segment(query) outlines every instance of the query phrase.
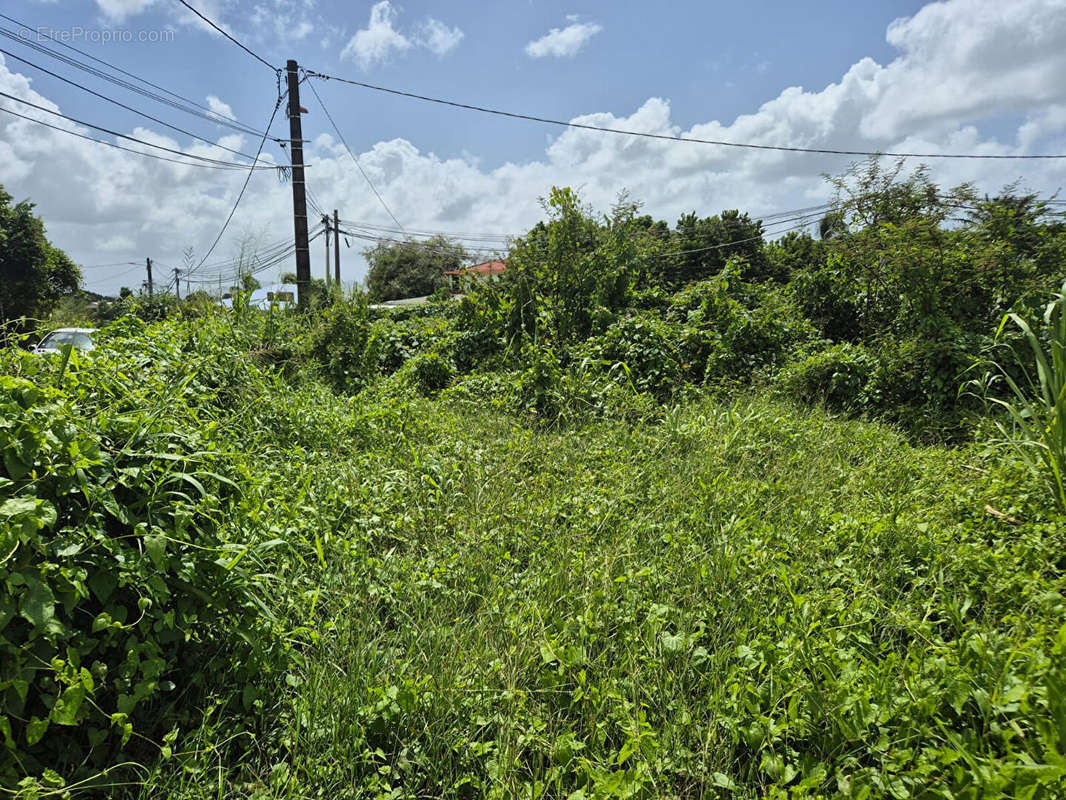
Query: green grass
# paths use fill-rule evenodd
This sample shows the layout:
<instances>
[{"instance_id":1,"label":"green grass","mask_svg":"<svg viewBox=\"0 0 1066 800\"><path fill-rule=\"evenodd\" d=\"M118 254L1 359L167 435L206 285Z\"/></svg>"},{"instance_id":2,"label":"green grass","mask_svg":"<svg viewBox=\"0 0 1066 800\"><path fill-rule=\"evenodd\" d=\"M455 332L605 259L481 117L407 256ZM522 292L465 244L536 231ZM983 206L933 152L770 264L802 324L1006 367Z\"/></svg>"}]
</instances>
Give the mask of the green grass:
<instances>
[{"instance_id":1,"label":"green grass","mask_svg":"<svg viewBox=\"0 0 1066 800\"><path fill-rule=\"evenodd\" d=\"M1012 470L968 451L913 447L885 426L838 420L757 397L731 403L700 401L666 411L661 420L625 425L609 420L580 428L533 431L483 409L420 400L396 406L404 425L339 400L330 414L360 416L366 436L269 456L259 494L281 510L260 524L295 525L317 543L291 583L311 598L301 665L255 700L262 723L242 733L216 716L177 743L187 754L159 764L143 786L143 797L900 797L1060 797L1064 782L1063 529L1023 501ZM984 512L987 503L1025 520L1014 526Z\"/></svg>"},{"instance_id":2,"label":"green grass","mask_svg":"<svg viewBox=\"0 0 1066 800\"><path fill-rule=\"evenodd\" d=\"M65 659L39 664L50 627L16 651L32 665L36 706L25 712L11 699L18 686L0 682L19 739L3 753L0 776L30 774L44 780L23 785L22 797L95 794L150 798L782 798L1057 798L1066 795L1066 529L1046 490L1011 456L970 447L918 447L888 426L838 418L752 392L734 399L698 394L667 408L621 391L592 423L531 426L504 414L474 390L421 399L402 371L352 398L334 394L303 372L288 348L300 319L223 318L128 327L93 355L66 363L3 351L4 372L58 388L64 417L51 436L41 427L40 449L84 488L65 493L33 474L0 490L55 501L14 550L25 575L74 575L65 542L78 540L77 509L124 548L124 573L171 574L176 554L195 559L209 609L169 616L166 594L127 627L160 646L160 685L134 710L132 736L94 745L60 774L27 765L108 719L125 651L111 648L80 709L53 715L46 739L30 744L19 726L55 697ZM165 561L138 555L148 529L123 529L109 515L105 490L116 482L139 491L136 509L166 540ZM147 479L184 461L203 464L201 490L160 493ZM72 630L92 624L93 598L58 588L53 612ZM101 457L74 470L84 452L68 445L68 428L97 436ZM0 634L26 629L25 621L8 614ZM33 405L22 421L52 413ZM25 598L24 580L4 591Z\"/></svg>"}]
</instances>

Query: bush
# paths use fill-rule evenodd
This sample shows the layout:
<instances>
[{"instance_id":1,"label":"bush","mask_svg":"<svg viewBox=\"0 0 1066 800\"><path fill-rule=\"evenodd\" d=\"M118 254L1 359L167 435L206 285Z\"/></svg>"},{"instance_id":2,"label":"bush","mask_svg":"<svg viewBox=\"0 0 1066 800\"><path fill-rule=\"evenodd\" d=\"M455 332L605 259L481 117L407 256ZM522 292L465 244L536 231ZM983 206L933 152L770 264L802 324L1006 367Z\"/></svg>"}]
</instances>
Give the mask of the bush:
<instances>
[{"instance_id":1,"label":"bush","mask_svg":"<svg viewBox=\"0 0 1066 800\"><path fill-rule=\"evenodd\" d=\"M620 379L623 375L637 390L649 392L659 398L670 397L682 383L684 371L677 343L683 334L682 326L663 321L652 314L638 313L627 317L611 325L603 335L590 340L581 351L590 359L616 372Z\"/></svg>"},{"instance_id":2,"label":"bush","mask_svg":"<svg viewBox=\"0 0 1066 800\"><path fill-rule=\"evenodd\" d=\"M431 396L448 387L452 382L454 375L453 369L444 357L437 353L431 352L416 355L405 364L403 371L407 379L422 396Z\"/></svg>"},{"instance_id":3,"label":"bush","mask_svg":"<svg viewBox=\"0 0 1066 800\"><path fill-rule=\"evenodd\" d=\"M781 373L779 380L785 392L794 399L804 403L822 403L831 408L839 410L859 410L866 404L865 387L876 361L861 345L842 343L820 350L801 361L790 365Z\"/></svg>"},{"instance_id":4,"label":"bush","mask_svg":"<svg viewBox=\"0 0 1066 800\"><path fill-rule=\"evenodd\" d=\"M562 369L555 353L548 348L526 345L522 353L522 360L527 366L519 375L515 383L516 401L519 410L543 421L554 421L565 409L565 402L561 390Z\"/></svg>"},{"instance_id":5,"label":"bush","mask_svg":"<svg viewBox=\"0 0 1066 800\"><path fill-rule=\"evenodd\" d=\"M966 397L960 399L959 388L978 351L978 337L960 335L934 338L913 338L900 341L887 341L875 349L876 357L866 388L866 401L871 411L899 425L912 435L932 439L956 438L965 434Z\"/></svg>"},{"instance_id":6,"label":"bush","mask_svg":"<svg viewBox=\"0 0 1066 800\"><path fill-rule=\"evenodd\" d=\"M183 336L175 328L114 350L103 334L91 359L20 356L21 371L34 378L0 375L0 635L0 741L7 743L0 758L0 785L13 783L20 773L63 768L67 775L121 761L128 748L143 752L146 742L162 739L168 725L191 717L198 694L261 678L285 659L263 601L265 576L255 554L278 543L262 543L251 534L238 547L227 542L223 525L241 498L222 461L221 427L210 422L209 410L225 396L220 390L228 375L249 387L247 363L216 354L206 362L183 350ZM132 318L120 324L134 333L143 324ZM47 386L59 374L63 390ZM137 368L150 359L150 371Z\"/></svg>"},{"instance_id":7,"label":"bush","mask_svg":"<svg viewBox=\"0 0 1066 800\"><path fill-rule=\"evenodd\" d=\"M350 301L335 303L323 311L322 320L311 333L309 352L318 369L335 391L355 394L365 388L369 379L378 372L378 353L381 348L381 339L377 340L378 350L372 350L368 358L368 346L371 342L371 327L365 298L357 297Z\"/></svg>"}]
</instances>

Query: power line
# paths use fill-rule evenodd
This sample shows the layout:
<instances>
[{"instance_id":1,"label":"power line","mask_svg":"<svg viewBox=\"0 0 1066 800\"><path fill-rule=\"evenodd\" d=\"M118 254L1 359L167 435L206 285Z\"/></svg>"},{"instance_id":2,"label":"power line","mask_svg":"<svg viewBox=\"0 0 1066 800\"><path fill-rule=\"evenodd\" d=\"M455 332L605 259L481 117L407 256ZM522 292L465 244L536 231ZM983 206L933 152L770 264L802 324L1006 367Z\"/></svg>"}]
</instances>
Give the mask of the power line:
<instances>
[{"instance_id":1,"label":"power line","mask_svg":"<svg viewBox=\"0 0 1066 800\"><path fill-rule=\"evenodd\" d=\"M781 234L807 227L815 222L821 214L809 214L789 219L785 219L769 225L773 227L793 223L798 223L778 231L762 231L759 235L746 238L695 249L654 254L648 258L666 258L701 253L756 241L762 241L765 234Z\"/></svg>"},{"instance_id":2,"label":"power line","mask_svg":"<svg viewBox=\"0 0 1066 800\"><path fill-rule=\"evenodd\" d=\"M69 135L142 156L185 166L219 169L244 169L246 165L240 165L226 162L206 163L191 162L145 152L93 137L55 125L43 121L14 111L10 109L0 106L0 111ZM56 114L65 119L105 131L113 135L134 141L149 147L156 147L171 152L179 152L153 144L81 122L4 93L0 91L0 96L24 102L41 110ZM215 160L189 154L181 153L187 157L210 162ZM257 167L262 170L268 167Z\"/></svg>"},{"instance_id":3,"label":"power line","mask_svg":"<svg viewBox=\"0 0 1066 800\"><path fill-rule=\"evenodd\" d=\"M378 244L401 244L416 243L433 250L446 253L455 252L461 249L466 252L470 252L486 254L499 254L508 248L494 248L462 245L456 246L449 246L445 244L433 244L427 241L413 242L410 238L404 239L367 234L341 228L341 233L345 236Z\"/></svg>"},{"instance_id":4,"label":"power line","mask_svg":"<svg viewBox=\"0 0 1066 800\"><path fill-rule=\"evenodd\" d=\"M569 128L660 140L769 151L835 155L932 159L1026 160L1045 159L1066 159L1066 154L1034 155L956 154L845 150L756 144L659 134L559 120L452 101L376 85L308 70L306 75L327 80L334 80L372 90L471 111Z\"/></svg>"},{"instance_id":5,"label":"power line","mask_svg":"<svg viewBox=\"0 0 1066 800\"><path fill-rule=\"evenodd\" d=\"M263 58L228 33L184 0L177 0L180 3L211 27L247 53L265 65L275 73L280 73L279 69L271 64Z\"/></svg>"},{"instance_id":6,"label":"power line","mask_svg":"<svg viewBox=\"0 0 1066 800\"><path fill-rule=\"evenodd\" d=\"M212 272L201 271L197 273L195 278L191 278L192 272L188 275L194 282L209 283L224 279L228 280L233 273L241 273L246 270L247 257L232 260L228 265L218 265L212 268ZM295 245L291 242L281 247L264 252L256 252L251 257L253 261L268 261L272 262L276 259L284 259L295 252Z\"/></svg>"},{"instance_id":7,"label":"power line","mask_svg":"<svg viewBox=\"0 0 1066 800\"><path fill-rule=\"evenodd\" d=\"M223 273L239 266L242 262L240 257L226 259L213 263L204 265L200 270L211 270L217 273ZM257 248L257 257L271 257L275 254L293 246L292 239L274 243L261 248Z\"/></svg>"},{"instance_id":8,"label":"power line","mask_svg":"<svg viewBox=\"0 0 1066 800\"><path fill-rule=\"evenodd\" d=\"M251 166L248 171L236 200L213 243L197 266L190 270L189 274L195 273L198 268L205 262L218 244L233 217L240 202L243 197L269 134L270 129L282 102L282 98L280 94L268 121L266 128Z\"/></svg>"},{"instance_id":9,"label":"power line","mask_svg":"<svg viewBox=\"0 0 1066 800\"><path fill-rule=\"evenodd\" d=\"M316 97L325 114L341 141L349 155L366 181L375 196L381 205L396 225L402 230L403 226L398 220L389 207L363 168L351 149L348 145L343 135L325 105L312 82L307 83Z\"/></svg>"},{"instance_id":10,"label":"power line","mask_svg":"<svg viewBox=\"0 0 1066 800\"><path fill-rule=\"evenodd\" d=\"M12 58L55 78L126 110L185 135L247 159L251 160L253 157L240 151L228 147L169 123L163 120L127 105L74 81L0 48L0 53Z\"/></svg>"},{"instance_id":11,"label":"power line","mask_svg":"<svg viewBox=\"0 0 1066 800\"><path fill-rule=\"evenodd\" d=\"M694 249L650 255L648 259L668 258L705 252L756 241L763 240L765 235L775 235L807 227L818 219L833 205L827 203L789 211L776 212L751 220L767 226L759 235L742 239ZM378 243L393 244L400 244L413 241L409 231L405 239L378 235L368 232L355 231L342 228L341 232L354 238ZM462 248L469 252L493 254L501 252L501 248L470 246L460 244ZM356 227L378 228L377 230L399 232L379 226L362 225L355 222ZM453 249L443 244L437 248L443 252ZM783 225L791 226L781 230L769 230ZM425 246L429 243L423 240L416 242ZM448 235L436 233L432 235ZM353 224L348 220L347 225Z\"/></svg>"},{"instance_id":12,"label":"power line","mask_svg":"<svg viewBox=\"0 0 1066 800\"><path fill-rule=\"evenodd\" d=\"M235 272L222 273L210 276L202 275L196 278L185 278L189 283L199 285L206 285L231 282L238 280L241 276L258 274L272 267L282 263L287 259L294 255L296 251L295 244L290 244L282 251L261 261L257 255L253 259L259 262L255 267L249 270L243 270L239 269ZM313 233L309 235L309 243L316 240L323 234L324 230L320 225L312 228Z\"/></svg>"},{"instance_id":13,"label":"power line","mask_svg":"<svg viewBox=\"0 0 1066 800\"><path fill-rule=\"evenodd\" d=\"M91 279L91 283L96 284L103 281L116 281L136 272L141 272L144 268L144 264L138 262L132 269L128 269L111 275L103 276L95 276Z\"/></svg>"},{"instance_id":14,"label":"power line","mask_svg":"<svg viewBox=\"0 0 1066 800\"><path fill-rule=\"evenodd\" d=\"M230 168L245 168L246 165L237 164L166 147L152 143L114 131L110 129L77 119L0 90L1 96L44 112L84 126L150 147L186 157ZM276 169L279 167L263 165L260 169Z\"/></svg>"},{"instance_id":15,"label":"power line","mask_svg":"<svg viewBox=\"0 0 1066 800\"><path fill-rule=\"evenodd\" d=\"M519 234L501 233L475 233L434 230L400 229L353 220L341 219L341 223L372 236L375 231L396 234L404 234L409 237L426 237L441 236L454 240L505 244L517 238ZM828 203L754 216L749 218L768 224L775 224L771 221L783 218L797 218L810 215L820 215L833 207L833 203Z\"/></svg>"},{"instance_id":16,"label":"power line","mask_svg":"<svg viewBox=\"0 0 1066 800\"><path fill-rule=\"evenodd\" d=\"M67 56L38 42L31 41L12 31L0 27L0 34L60 61L120 87L184 112L249 135L259 136L263 133L237 120L224 116L204 105L165 88L61 41L44 30L38 30L39 35L43 35L57 44L158 91L154 92L92 66L71 56ZM29 26L0 12L0 18L29 30ZM171 97L165 97L157 92L161 92Z\"/></svg>"},{"instance_id":17,"label":"power line","mask_svg":"<svg viewBox=\"0 0 1066 800\"><path fill-rule=\"evenodd\" d=\"M353 220L342 219L341 222L354 227L383 232L407 234L413 236L442 236L453 239L461 239L483 241L495 241L504 242L517 237L513 234L503 233L472 233L452 232L433 230L422 230L407 228L396 228L384 226Z\"/></svg>"},{"instance_id":18,"label":"power line","mask_svg":"<svg viewBox=\"0 0 1066 800\"><path fill-rule=\"evenodd\" d=\"M98 269L113 268L121 266L128 266L135 265L139 267L141 266L140 262L125 261L127 262L118 262L99 264L84 265L80 264L76 265L82 270L89 269Z\"/></svg>"}]
</instances>

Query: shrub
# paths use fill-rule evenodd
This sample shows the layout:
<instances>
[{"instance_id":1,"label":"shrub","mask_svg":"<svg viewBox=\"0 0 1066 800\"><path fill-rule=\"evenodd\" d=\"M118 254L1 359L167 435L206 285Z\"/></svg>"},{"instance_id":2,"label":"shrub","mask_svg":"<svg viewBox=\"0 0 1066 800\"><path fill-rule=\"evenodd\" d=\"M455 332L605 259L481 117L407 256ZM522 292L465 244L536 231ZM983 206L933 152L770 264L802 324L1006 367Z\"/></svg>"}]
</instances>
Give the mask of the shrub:
<instances>
[{"instance_id":1,"label":"shrub","mask_svg":"<svg viewBox=\"0 0 1066 800\"><path fill-rule=\"evenodd\" d=\"M452 367L445 358L438 353L430 352L417 354L406 363L403 370L407 379L419 393L425 396L431 396L448 387L453 380L454 372Z\"/></svg>"},{"instance_id":2,"label":"shrub","mask_svg":"<svg viewBox=\"0 0 1066 800\"><path fill-rule=\"evenodd\" d=\"M956 438L964 434L965 397L960 401L958 388L978 351L977 337L960 334L928 338L912 338L899 341L886 341L874 350L876 358L866 389L866 401L871 411L901 426L911 434L924 438Z\"/></svg>"},{"instance_id":3,"label":"shrub","mask_svg":"<svg viewBox=\"0 0 1066 800\"><path fill-rule=\"evenodd\" d=\"M323 312L321 321L311 333L309 351L320 372L337 392L357 393L365 387L370 377L378 371L376 352L372 352L372 357L368 358L368 345L371 341L371 328L365 298L357 297L350 301L334 303Z\"/></svg>"},{"instance_id":4,"label":"shrub","mask_svg":"<svg viewBox=\"0 0 1066 800\"><path fill-rule=\"evenodd\" d=\"M637 313L612 324L602 336L589 340L582 352L595 361L625 377L640 391L646 391L660 398L671 396L683 381L682 357L677 344L683 333L682 326L663 321L652 314Z\"/></svg>"},{"instance_id":5,"label":"shrub","mask_svg":"<svg viewBox=\"0 0 1066 800\"><path fill-rule=\"evenodd\" d=\"M3 698L0 737L8 745L0 759L0 785L22 772L61 767L74 772L117 762L120 750L166 733L159 725L186 717L195 693L258 677L280 654L271 638L271 617L262 601L261 577L251 568L258 543L252 539L235 548L225 542L221 526L237 497L236 485L220 475L216 425L189 426L194 416L183 394L210 402L207 388L193 385L191 368L179 389L144 406L145 395L123 372L134 373L128 360L113 360L105 345L80 367L67 372L65 392L20 377L0 375L0 552L0 694Z\"/></svg>"},{"instance_id":6,"label":"shrub","mask_svg":"<svg viewBox=\"0 0 1066 800\"><path fill-rule=\"evenodd\" d=\"M865 387L876 361L861 345L841 343L821 350L796 363L789 365L781 374L779 380L785 392L796 400L806 403L823 403L828 407L840 410L857 410L862 408L866 401L864 393Z\"/></svg>"},{"instance_id":7,"label":"shrub","mask_svg":"<svg viewBox=\"0 0 1066 800\"><path fill-rule=\"evenodd\" d=\"M565 408L565 402L561 390L562 369L555 353L547 347L536 347L527 344L522 353L522 360L527 366L519 375L515 383L516 404L519 410L544 421L555 421Z\"/></svg>"}]
</instances>

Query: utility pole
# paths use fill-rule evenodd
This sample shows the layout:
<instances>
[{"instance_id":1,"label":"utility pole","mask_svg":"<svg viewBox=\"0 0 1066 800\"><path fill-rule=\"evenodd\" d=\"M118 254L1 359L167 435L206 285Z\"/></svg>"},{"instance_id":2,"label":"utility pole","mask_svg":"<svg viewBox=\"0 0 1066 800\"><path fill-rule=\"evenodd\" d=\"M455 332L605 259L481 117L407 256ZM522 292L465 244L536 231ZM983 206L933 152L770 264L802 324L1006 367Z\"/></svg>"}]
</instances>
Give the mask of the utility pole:
<instances>
[{"instance_id":1,"label":"utility pole","mask_svg":"<svg viewBox=\"0 0 1066 800\"><path fill-rule=\"evenodd\" d=\"M181 270L178 268L173 268L174 277L175 285L175 291L177 299L180 301L180 278Z\"/></svg>"},{"instance_id":2,"label":"utility pole","mask_svg":"<svg viewBox=\"0 0 1066 800\"><path fill-rule=\"evenodd\" d=\"M330 266L330 220L327 214L321 217L325 227L325 279L327 286L330 284L331 277Z\"/></svg>"},{"instance_id":3,"label":"utility pole","mask_svg":"<svg viewBox=\"0 0 1066 800\"><path fill-rule=\"evenodd\" d=\"M147 278L147 284L148 294L150 298L153 296L153 288L152 265L152 259L149 257L146 258Z\"/></svg>"},{"instance_id":4,"label":"utility pole","mask_svg":"<svg viewBox=\"0 0 1066 800\"><path fill-rule=\"evenodd\" d=\"M334 280L338 288L340 287L340 259L339 236L339 224L338 211L334 208L333 213L334 254L335 268Z\"/></svg>"},{"instance_id":5,"label":"utility pole","mask_svg":"<svg viewBox=\"0 0 1066 800\"><path fill-rule=\"evenodd\" d=\"M301 108L299 100L299 88L298 63L290 58L287 64L288 112L290 127L290 155L292 166L292 176L295 250L298 303L299 308L306 308L308 304L311 275L308 236L306 195L303 160Z\"/></svg>"}]
</instances>

